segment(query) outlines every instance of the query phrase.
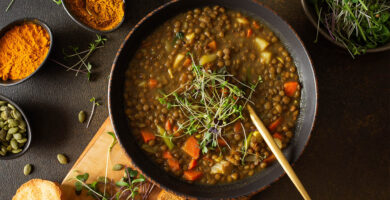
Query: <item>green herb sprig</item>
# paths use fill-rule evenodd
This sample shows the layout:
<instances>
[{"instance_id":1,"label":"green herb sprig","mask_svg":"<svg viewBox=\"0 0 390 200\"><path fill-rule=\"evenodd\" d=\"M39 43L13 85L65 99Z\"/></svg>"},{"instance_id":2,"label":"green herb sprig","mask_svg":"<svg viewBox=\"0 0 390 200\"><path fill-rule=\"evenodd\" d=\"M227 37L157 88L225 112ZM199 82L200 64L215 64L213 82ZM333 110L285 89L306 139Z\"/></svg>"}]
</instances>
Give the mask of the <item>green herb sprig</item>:
<instances>
[{"instance_id":1,"label":"green herb sprig","mask_svg":"<svg viewBox=\"0 0 390 200\"><path fill-rule=\"evenodd\" d=\"M62 4L62 0L53 0L53 3L54 1L57 5L61 5Z\"/></svg>"},{"instance_id":2,"label":"green herb sprig","mask_svg":"<svg viewBox=\"0 0 390 200\"><path fill-rule=\"evenodd\" d=\"M181 40L185 39L184 38L184 33L182 32L177 32L174 39L172 43L173 45L176 44L176 41Z\"/></svg>"},{"instance_id":3,"label":"green herb sprig","mask_svg":"<svg viewBox=\"0 0 390 200\"><path fill-rule=\"evenodd\" d=\"M180 87L168 94L161 91L160 103L168 108L179 108L188 119L187 121L178 124L179 128L178 130L182 130L186 134L191 135L196 134L201 136L200 146L203 154L210 150L218 148L218 138L223 138L224 130L223 128L232 124L240 119L244 119L243 114L243 109L250 99L258 84L262 81L260 75L254 85L248 85L241 82L232 75L227 72L226 67L221 68L217 71L206 70L202 65L197 65L194 60L192 54L188 53L192 60L192 71L194 76L193 80ZM249 91L248 96L241 87Z\"/></svg>"},{"instance_id":4,"label":"green herb sprig","mask_svg":"<svg viewBox=\"0 0 390 200\"><path fill-rule=\"evenodd\" d=\"M314 7L318 17L317 31L320 27L320 23L326 28L333 40L339 42L347 48L352 57L363 54L369 49L375 48L390 42L390 11L389 13L390 6L390 2L386 0L310 0Z\"/></svg>"},{"instance_id":5,"label":"green herb sprig","mask_svg":"<svg viewBox=\"0 0 390 200\"><path fill-rule=\"evenodd\" d=\"M88 120L86 127L88 128L95 112L95 110L96 106L100 106L100 105L99 101L98 103L95 97L92 97L90 100L91 103L93 104L92 107L91 113Z\"/></svg>"},{"instance_id":6,"label":"green herb sprig","mask_svg":"<svg viewBox=\"0 0 390 200\"><path fill-rule=\"evenodd\" d=\"M92 65L88 60L94 51L95 52L98 48L103 48L105 43L108 39L104 37L99 35L96 35L97 38L89 44L88 49L81 51L79 51L79 47L77 46L69 46L69 50L70 49L72 53L68 54L70 53L65 52L65 49L63 49L63 53L65 57L65 59L76 58L77 58L77 62L70 66L68 66L64 64L53 59L50 60L61 66L67 69L67 71L72 71L76 72L75 75L76 77L80 73L86 74L89 82L91 79L92 69Z\"/></svg>"},{"instance_id":7,"label":"green herb sprig","mask_svg":"<svg viewBox=\"0 0 390 200\"><path fill-rule=\"evenodd\" d=\"M8 12L8 11L13 4L14 2L14 0L11 0L7 7L5 11Z\"/></svg>"}]
</instances>

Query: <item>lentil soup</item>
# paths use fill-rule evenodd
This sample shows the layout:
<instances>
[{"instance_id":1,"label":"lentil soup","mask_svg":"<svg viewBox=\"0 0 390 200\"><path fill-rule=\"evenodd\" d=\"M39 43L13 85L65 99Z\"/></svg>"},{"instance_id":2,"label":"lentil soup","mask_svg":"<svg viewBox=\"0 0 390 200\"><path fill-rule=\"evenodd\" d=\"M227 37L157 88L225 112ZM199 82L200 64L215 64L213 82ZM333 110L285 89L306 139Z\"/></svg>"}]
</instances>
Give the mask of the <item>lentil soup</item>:
<instances>
[{"instance_id":1,"label":"lentil soup","mask_svg":"<svg viewBox=\"0 0 390 200\"><path fill-rule=\"evenodd\" d=\"M242 13L218 6L193 9L181 14L167 21L144 40L131 61L126 76L124 97L125 101L125 112L129 119L129 124L139 144L149 157L168 172L187 181L205 184L227 183L250 176L268 166L275 158L252 123L245 108L246 103L252 104L258 114L273 135L275 141L280 148L285 148L293 136L299 111L301 87L295 64L286 49L275 34L264 24Z\"/></svg>"}]
</instances>

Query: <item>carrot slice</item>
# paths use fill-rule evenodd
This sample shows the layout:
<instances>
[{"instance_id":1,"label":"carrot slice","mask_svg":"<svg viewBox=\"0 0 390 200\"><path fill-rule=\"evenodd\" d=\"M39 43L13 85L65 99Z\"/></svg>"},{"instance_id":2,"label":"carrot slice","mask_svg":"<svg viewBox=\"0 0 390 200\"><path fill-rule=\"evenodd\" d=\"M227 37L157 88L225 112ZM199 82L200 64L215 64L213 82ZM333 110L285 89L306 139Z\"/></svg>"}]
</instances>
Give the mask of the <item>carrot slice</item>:
<instances>
[{"instance_id":1,"label":"carrot slice","mask_svg":"<svg viewBox=\"0 0 390 200\"><path fill-rule=\"evenodd\" d=\"M171 131L172 129L172 127L169 119L168 119L165 124L165 130L167 131Z\"/></svg>"},{"instance_id":2,"label":"carrot slice","mask_svg":"<svg viewBox=\"0 0 390 200\"><path fill-rule=\"evenodd\" d=\"M277 159L276 158L273 154L269 156L263 160L264 162L269 163Z\"/></svg>"},{"instance_id":3,"label":"carrot slice","mask_svg":"<svg viewBox=\"0 0 390 200\"><path fill-rule=\"evenodd\" d=\"M288 82L284 83L284 91L286 95L290 97L293 96L296 91L298 86L298 82L292 81L294 82Z\"/></svg>"},{"instance_id":4,"label":"carrot slice","mask_svg":"<svg viewBox=\"0 0 390 200\"><path fill-rule=\"evenodd\" d=\"M254 20L252 24L255 29L259 29L261 27L257 24L256 20L255 22Z\"/></svg>"},{"instance_id":5,"label":"carrot slice","mask_svg":"<svg viewBox=\"0 0 390 200\"><path fill-rule=\"evenodd\" d=\"M184 175L183 176L186 180L193 181L197 180L198 179L203 175L202 172L197 171L193 170L187 170L189 171L184 171Z\"/></svg>"},{"instance_id":6,"label":"carrot slice","mask_svg":"<svg viewBox=\"0 0 390 200\"><path fill-rule=\"evenodd\" d=\"M252 29L248 29L247 31L247 35L248 39L253 33L253 30Z\"/></svg>"},{"instance_id":7,"label":"carrot slice","mask_svg":"<svg viewBox=\"0 0 390 200\"><path fill-rule=\"evenodd\" d=\"M180 165L178 160L174 158L170 158L172 159L168 159L168 164L170 168L174 171L180 170Z\"/></svg>"},{"instance_id":8,"label":"carrot slice","mask_svg":"<svg viewBox=\"0 0 390 200\"><path fill-rule=\"evenodd\" d=\"M182 131L180 130L179 132L179 128L176 124L173 128L173 135L176 136L180 136Z\"/></svg>"},{"instance_id":9,"label":"carrot slice","mask_svg":"<svg viewBox=\"0 0 390 200\"><path fill-rule=\"evenodd\" d=\"M184 144L182 148L182 150L192 157L194 159L198 159L200 154L200 148L197 140L196 140L194 136L190 136Z\"/></svg>"},{"instance_id":10,"label":"carrot slice","mask_svg":"<svg viewBox=\"0 0 390 200\"><path fill-rule=\"evenodd\" d=\"M277 139L283 140L283 135L279 133L278 134L277 132L273 134L274 139L275 138L279 138Z\"/></svg>"},{"instance_id":11,"label":"carrot slice","mask_svg":"<svg viewBox=\"0 0 390 200\"><path fill-rule=\"evenodd\" d=\"M157 80L153 79L149 79L149 80L148 84L150 88L155 88L157 85Z\"/></svg>"},{"instance_id":12,"label":"carrot slice","mask_svg":"<svg viewBox=\"0 0 390 200\"><path fill-rule=\"evenodd\" d=\"M141 134L145 143L149 142L150 141L155 139L155 136L152 132L144 130L141 130Z\"/></svg>"},{"instance_id":13,"label":"carrot slice","mask_svg":"<svg viewBox=\"0 0 390 200\"><path fill-rule=\"evenodd\" d=\"M277 127L281 124L282 120L282 118L278 118L278 119L271 123L268 128L271 132L275 131Z\"/></svg>"},{"instance_id":14,"label":"carrot slice","mask_svg":"<svg viewBox=\"0 0 390 200\"><path fill-rule=\"evenodd\" d=\"M197 161L198 160L192 159L189 164L188 170L189 169L190 170L196 167L197 163Z\"/></svg>"},{"instance_id":15,"label":"carrot slice","mask_svg":"<svg viewBox=\"0 0 390 200\"><path fill-rule=\"evenodd\" d=\"M202 159L210 163L211 163L214 161L210 158L205 156L203 157L202 158Z\"/></svg>"},{"instance_id":16,"label":"carrot slice","mask_svg":"<svg viewBox=\"0 0 390 200\"><path fill-rule=\"evenodd\" d=\"M235 133L240 133L242 129L241 124L240 120L239 122L238 120L236 123L235 121L234 128L233 129Z\"/></svg>"},{"instance_id":17,"label":"carrot slice","mask_svg":"<svg viewBox=\"0 0 390 200\"><path fill-rule=\"evenodd\" d=\"M217 46L216 41L213 40L212 42L211 40L210 44L209 42L207 46L211 49L214 50L218 49L217 48Z\"/></svg>"},{"instance_id":18,"label":"carrot slice","mask_svg":"<svg viewBox=\"0 0 390 200\"><path fill-rule=\"evenodd\" d=\"M190 58L186 58L183 64L183 66L187 67L188 66L191 64L191 59Z\"/></svg>"},{"instance_id":19,"label":"carrot slice","mask_svg":"<svg viewBox=\"0 0 390 200\"><path fill-rule=\"evenodd\" d=\"M173 158L172 154L168 151L165 151L163 154L163 158L166 159L172 159Z\"/></svg>"},{"instance_id":20,"label":"carrot slice","mask_svg":"<svg viewBox=\"0 0 390 200\"><path fill-rule=\"evenodd\" d=\"M221 90L220 90L222 95L227 95L229 92L230 91L226 88L221 88Z\"/></svg>"},{"instance_id":21,"label":"carrot slice","mask_svg":"<svg viewBox=\"0 0 390 200\"><path fill-rule=\"evenodd\" d=\"M224 142L226 141L221 138L218 138L217 141L218 141L218 145L221 146L227 146L226 142Z\"/></svg>"}]
</instances>

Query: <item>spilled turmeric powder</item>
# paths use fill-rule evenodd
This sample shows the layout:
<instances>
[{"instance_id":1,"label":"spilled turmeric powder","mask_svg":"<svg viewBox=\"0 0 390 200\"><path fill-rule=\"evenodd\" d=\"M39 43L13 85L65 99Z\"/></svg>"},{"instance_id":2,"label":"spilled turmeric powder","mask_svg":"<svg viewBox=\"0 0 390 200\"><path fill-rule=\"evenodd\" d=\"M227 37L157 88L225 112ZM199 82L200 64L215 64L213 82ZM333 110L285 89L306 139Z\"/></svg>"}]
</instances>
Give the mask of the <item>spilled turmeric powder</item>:
<instances>
[{"instance_id":1,"label":"spilled turmeric powder","mask_svg":"<svg viewBox=\"0 0 390 200\"><path fill-rule=\"evenodd\" d=\"M0 78L3 80L17 80L25 78L31 74L39 67L46 57L48 53L50 45L50 37L47 31L42 27L34 23L27 23L15 26L5 33L3 37L0 38Z\"/></svg>"},{"instance_id":2,"label":"spilled turmeric powder","mask_svg":"<svg viewBox=\"0 0 390 200\"><path fill-rule=\"evenodd\" d=\"M105 31L110 30L116 27L121 23L124 16L124 4L123 0L66 0L66 5L68 5L71 13L77 17L80 21L94 29Z\"/></svg>"}]
</instances>

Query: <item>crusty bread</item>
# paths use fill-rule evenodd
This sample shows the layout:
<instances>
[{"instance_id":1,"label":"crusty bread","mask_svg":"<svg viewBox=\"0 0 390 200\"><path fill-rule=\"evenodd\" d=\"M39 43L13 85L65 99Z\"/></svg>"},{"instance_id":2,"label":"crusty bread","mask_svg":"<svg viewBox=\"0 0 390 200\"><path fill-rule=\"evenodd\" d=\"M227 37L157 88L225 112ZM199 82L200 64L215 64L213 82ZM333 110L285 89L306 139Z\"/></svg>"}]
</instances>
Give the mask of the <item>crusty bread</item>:
<instances>
[{"instance_id":1,"label":"crusty bread","mask_svg":"<svg viewBox=\"0 0 390 200\"><path fill-rule=\"evenodd\" d=\"M164 190L162 190L159 194L157 200L184 200L184 198L177 196Z\"/></svg>"},{"instance_id":2,"label":"crusty bread","mask_svg":"<svg viewBox=\"0 0 390 200\"><path fill-rule=\"evenodd\" d=\"M59 187L56 183L50 181L38 179L31 179L31 180L23 184L17 191L12 200L61 200L61 191Z\"/></svg>"}]
</instances>

